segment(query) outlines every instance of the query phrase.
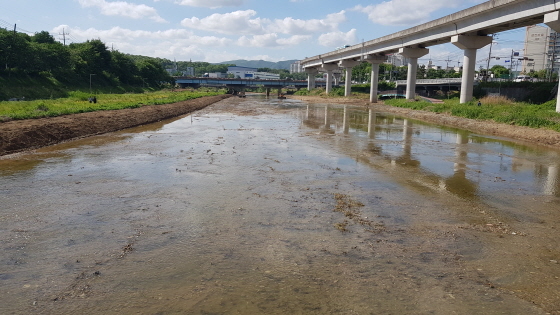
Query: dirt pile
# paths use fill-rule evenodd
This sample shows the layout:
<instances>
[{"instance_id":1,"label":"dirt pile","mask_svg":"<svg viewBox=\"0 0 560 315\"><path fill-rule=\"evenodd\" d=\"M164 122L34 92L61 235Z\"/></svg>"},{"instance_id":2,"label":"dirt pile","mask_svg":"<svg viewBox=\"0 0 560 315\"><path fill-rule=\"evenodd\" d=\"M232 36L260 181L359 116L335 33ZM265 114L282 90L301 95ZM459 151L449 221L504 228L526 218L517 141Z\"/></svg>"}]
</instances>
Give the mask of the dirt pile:
<instances>
[{"instance_id":1,"label":"dirt pile","mask_svg":"<svg viewBox=\"0 0 560 315\"><path fill-rule=\"evenodd\" d=\"M21 151L50 145L73 139L120 130L187 114L231 96L232 95L220 95L189 100L172 104L148 106L130 109L93 112L47 118L22 120L0 123L0 156Z\"/></svg>"}]
</instances>

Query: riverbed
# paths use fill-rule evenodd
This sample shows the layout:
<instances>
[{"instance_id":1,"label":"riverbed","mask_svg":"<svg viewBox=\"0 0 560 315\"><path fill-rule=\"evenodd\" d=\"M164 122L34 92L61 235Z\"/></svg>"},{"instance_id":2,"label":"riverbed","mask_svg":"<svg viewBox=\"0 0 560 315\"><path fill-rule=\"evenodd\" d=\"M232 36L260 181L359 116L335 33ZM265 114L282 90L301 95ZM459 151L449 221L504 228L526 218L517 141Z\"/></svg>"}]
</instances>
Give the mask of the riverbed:
<instances>
[{"instance_id":1,"label":"riverbed","mask_svg":"<svg viewBox=\"0 0 560 315\"><path fill-rule=\"evenodd\" d=\"M440 127L361 107L271 99L251 94L245 98L229 98L184 117L53 146L0 159L0 313L9 314L429 314L560 314L560 243L558 236L560 217L559 151L446 127Z\"/></svg>"}]
</instances>

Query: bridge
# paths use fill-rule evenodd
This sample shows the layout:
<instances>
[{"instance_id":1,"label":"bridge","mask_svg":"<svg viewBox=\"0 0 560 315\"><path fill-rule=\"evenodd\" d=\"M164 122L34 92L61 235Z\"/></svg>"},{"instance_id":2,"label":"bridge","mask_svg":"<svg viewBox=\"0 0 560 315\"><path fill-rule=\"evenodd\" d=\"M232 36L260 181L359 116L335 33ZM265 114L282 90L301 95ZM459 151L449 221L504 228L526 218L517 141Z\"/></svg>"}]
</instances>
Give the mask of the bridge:
<instances>
[{"instance_id":1,"label":"bridge","mask_svg":"<svg viewBox=\"0 0 560 315\"><path fill-rule=\"evenodd\" d=\"M452 91L450 90L459 91L462 83L462 78L441 78L439 79L416 79L416 86L415 91L422 95L431 96L432 92L437 90L442 91ZM396 87L397 93L406 95L406 91L408 80L396 80ZM475 85L479 84L476 79L473 83Z\"/></svg>"},{"instance_id":2,"label":"bridge","mask_svg":"<svg viewBox=\"0 0 560 315\"><path fill-rule=\"evenodd\" d=\"M492 0L432 21L401 31L359 44L329 52L302 60L302 66L308 74L308 89L315 88L315 75L319 72L327 72L326 90L330 92L333 80L333 71L343 67L347 78L351 78L352 68L365 61L372 64L371 78L370 102L377 102L377 88L380 63L386 62L386 55L395 53L399 53L409 60L408 65L406 92L406 98L411 99L415 98L417 65L418 58L430 53L427 47L447 43L451 43L464 51L463 70L461 81L461 89L460 102L465 103L472 100L477 50L491 43L493 37L488 35L531 25L544 23L557 32L560 32L560 0ZM346 80L345 87L345 95L350 95L350 80ZM560 93L558 93L556 111L560 113Z\"/></svg>"},{"instance_id":3,"label":"bridge","mask_svg":"<svg viewBox=\"0 0 560 315\"><path fill-rule=\"evenodd\" d=\"M267 90L267 96L270 92L270 89L278 89L280 95L280 89L287 87L292 87L299 90L299 89L307 87L307 81L293 80L273 80L251 79L218 78L203 78L181 77L174 77L176 83L183 88L188 87L192 87L197 88L201 86L224 87L237 92L242 91L247 87L265 87Z\"/></svg>"}]
</instances>

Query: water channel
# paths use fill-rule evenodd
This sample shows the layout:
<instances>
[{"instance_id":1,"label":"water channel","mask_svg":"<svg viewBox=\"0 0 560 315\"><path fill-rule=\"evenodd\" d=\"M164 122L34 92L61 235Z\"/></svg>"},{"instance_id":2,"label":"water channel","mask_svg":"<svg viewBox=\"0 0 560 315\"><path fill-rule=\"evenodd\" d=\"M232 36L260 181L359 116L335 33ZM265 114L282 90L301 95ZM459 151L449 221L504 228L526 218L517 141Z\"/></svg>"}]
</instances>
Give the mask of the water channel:
<instances>
[{"instance_id":1,"label":"water channel","mask_svg":"<svg viewBox=\"0 0 560 315\"><path fill-rule=\"evenodd\" d=\"M436 126L352 106L306 103L296 100L275 100L255 95L224 100L186 117L57 145L0 159L0 314L553 314L560 314L560 152L460 130Z\"/></svg>"}]
</instances>

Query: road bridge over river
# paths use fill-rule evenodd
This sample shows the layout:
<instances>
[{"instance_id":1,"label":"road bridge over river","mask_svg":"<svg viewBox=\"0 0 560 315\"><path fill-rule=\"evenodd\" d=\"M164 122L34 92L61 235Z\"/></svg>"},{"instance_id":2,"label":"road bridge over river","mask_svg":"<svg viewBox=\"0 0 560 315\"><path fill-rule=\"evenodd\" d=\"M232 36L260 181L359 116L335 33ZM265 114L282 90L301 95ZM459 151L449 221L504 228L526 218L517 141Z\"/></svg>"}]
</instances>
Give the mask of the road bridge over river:
<instances>
[{"instance_id":1,"label":"road bridge over river","mask_svg":"<svg viewBox=\"0 0 560 315\"><path fill-rule=\"evenodd\" d=\"M193 87L197 88L203 86L226 87L234 91L242 91L247 87L266 87L268 95L271 89L278 89L279 93L281 88L291 87L299 90L299 89L307 87L307 81L295 80L274 80L252 79L217 78L210 78L206 77L202 78L184 77L174 77L176 83L182 87ZM325 82L319 82L319 85L325 85Z\"/></svg>"},{"instance_id":2,"label":"road bridge over river","mask_svg":"<svg viewBox=\"0 0 560 315\"><path fill-rule=\"evenodd\" d=\"M440 79L416 79L416 87L415 91L420 94L425 94L429 97L432 91L443 91L447 92L452 90L456 91L460 90L462 78L442 78ZM396 89L398 94L403 94L405 93L408 81L406 80L396 80ZM476 81L472 84L477 85L479 81Z\"/></svg>"},{"instance_id":3,"label":"road bridge over river","mask_svg":"<svg viewBox=\"0 0 560 315\"><path fill-rule=\"evenodd\" d=\"M377 102L377 89L379 64L386 61L386 54L400 53L409 60L406 95L409 100L415 97L417 62L419 58L429 53L428 47L450 42L464 51L463 70L460 103L466 103L472 99L476 57L477 50L491 43L493 34L526 26L544 23L554 30L560 33L560 0L492 0L438 19L395 33L345 48L304 59L301 64L308 74L308 89L315 88L314 77L319 72L327 72L327 93L331 90L333 79L333 72L344 67L347 79L351 77L353 67L365 61L372 64L371 79L370 102ZM346 80L345 94L350 96L350 80ZM556 111L560 112L560 97L557 101Z\"/></svg>"}]
</instances>

